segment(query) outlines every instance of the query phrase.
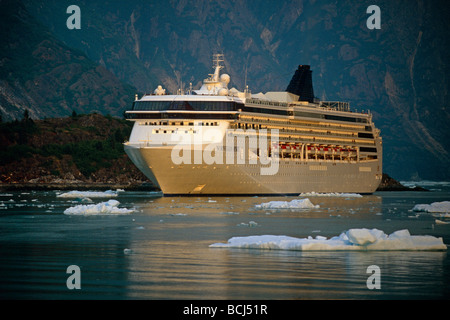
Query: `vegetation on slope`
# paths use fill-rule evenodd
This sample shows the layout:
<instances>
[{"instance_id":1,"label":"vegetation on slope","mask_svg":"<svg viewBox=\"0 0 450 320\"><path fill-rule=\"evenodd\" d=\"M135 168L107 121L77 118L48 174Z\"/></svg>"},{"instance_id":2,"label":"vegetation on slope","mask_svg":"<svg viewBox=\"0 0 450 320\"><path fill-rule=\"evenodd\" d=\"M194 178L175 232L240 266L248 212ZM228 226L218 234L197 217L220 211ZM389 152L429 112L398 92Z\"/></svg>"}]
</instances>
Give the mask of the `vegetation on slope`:
<instances>
[{"instance_id":1,"label":"vegetation on slope","mask_svg":"<svg viewBox=\"0 0 450 320\"><path fill-rule=\"evenodd\" d=\"M7 183L49 183L57 181L68 183L78 182L122 184L141 183L146 180L130 161L124 152L122 143L127 139L131 131L131 122L108 116L103 116L98 114L78 115L74 113L71 117L40 120L33 120L25 114L21 121L17 120L0 124L0 182Z\"/></svg>"}]
</instances>

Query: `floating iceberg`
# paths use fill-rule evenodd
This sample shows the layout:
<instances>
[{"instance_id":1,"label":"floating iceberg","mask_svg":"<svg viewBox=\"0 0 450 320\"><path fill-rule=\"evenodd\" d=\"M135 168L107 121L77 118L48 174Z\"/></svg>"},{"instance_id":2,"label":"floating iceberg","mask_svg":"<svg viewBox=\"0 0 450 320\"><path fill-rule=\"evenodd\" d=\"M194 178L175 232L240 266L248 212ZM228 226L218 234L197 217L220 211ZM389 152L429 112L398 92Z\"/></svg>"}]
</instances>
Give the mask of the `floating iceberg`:
<instances>
[{"instance_id":1,"label":"floating iceberg","mask_svg":"<svg viewBox=\"0 0 450 320\"><path fill-rule=\"evenodd\" d=\"M243 222L239 224L236 225L239 227L251 227L251 228L259 226L259 224L257 222L253 221L249 221L249 223L245 223Z\"/></svg>"},{"instance_id":2,"label":"floating iceberg","mask_svg":"<svg viewBox=\"0 0 450 320\"><path fill-rule=\"evenodd\" d=\"M414 206L412 210L418 212L439 213L449 213L450 211L450 201L444 201L442 202L436 202L429 204L418 204Z\"/></svg>"},{"instance_id":3,"label":"floating iceberg","mask_svg":"<svg viewBox=\"0 0 450 320\"><path fill-rule=\"evenodd\" d=\"M289 202L290 201L272 201L265 203L264 203L254 206L258 209L308 209L319 208L319 205L315 205L307 198L305 199L295 199Z\"/></svg>"},{"instance_id":4,"label":"floating iceberg","mask_svg":"<svg viewBox=\"0 0 450 320\"><path fill-rule=\"evenodd\" d=\"M117 197L118 193L114 191L110 190L102 192L96 191L81 191L73 190L75 191L65 192L67 193L58 194L57 197L62 198L108 198Z\"/></svg>"},{"instance_id":5,"label":"floating iceberg","mask_svg":"<svg viewBox=\"0 0 450 320\"><path fill-rule=\"evenodd\" d=\"M108 215L127 214L131 213L135 211L134 209L118 208L119 201L115 200L109 200L109 201L96 204L86 205L79 205L69 208L64 211L64 214L69 215Z\"/></svg>"},{"instance_id":6,"label":"floating iceberg","mask_svg":"<svg viewBox=\"0 0 450 320\"><path fill-rule=\"evenodd\" d=\"M306 197L305 196L324 197L335 197L354 198L360 198L364 197L360 194L356 193L323 193L309 192L307 193L302 193L298 196Z\"/></svg>"},{"instance_id":7,"label":"floating iceberg","mask_svg":"<svg viewBox=\"0 0 450 320\"><path fill-rule=\"evenodd\" d=\"M243 248L262 249L285 250L310 251L362 251L377 250L381 251L402 250L411 250L415 251L432 250L447 250L447 246L443 242L442 238L427 235L421 236L412 236L407 229L396 231L389 235L378 229L363 229L351 229L338 235L329 239L322 236L303 238L298 238L286 236L267 235L240 237L234 237L229 239L227 243L216 243L209 246L212 248Z\"/></svg>"},{"instance_id":8,"label":"floating iceberg","mask_svg":"<svg viewBox=\"0 0 450 320\"><path fill-rule=\"evenodd\" d=\"M433 181L425 180L423 181L400 181L401 184L407 187L412 188L417 187L415 186L426 187L435 187L433 188L442 187L450 187L450 182L448 181Z\"/></svg>"}]
</instances>

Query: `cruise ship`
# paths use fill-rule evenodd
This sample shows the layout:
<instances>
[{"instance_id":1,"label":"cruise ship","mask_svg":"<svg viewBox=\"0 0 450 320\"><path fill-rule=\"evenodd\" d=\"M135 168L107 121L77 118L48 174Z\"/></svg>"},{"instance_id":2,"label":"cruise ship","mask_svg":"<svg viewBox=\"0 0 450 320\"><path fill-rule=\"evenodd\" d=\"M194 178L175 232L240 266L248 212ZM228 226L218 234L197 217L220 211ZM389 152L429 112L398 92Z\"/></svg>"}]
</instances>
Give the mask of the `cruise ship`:
<instances>
[{"instance_id":1,"label":"cruise ship","mask_svg":"<svg viewBox=\"0 0 450 320\"><path fill-rule=\"evenodd\" d=\"M231 77L223 71L223 55L213 55L213 72L204 80L200 89L178 90L177 94L169 94L159 85L152 94L136 97L131 109L126 111L127 119L135 122L129 139L124 145L125 151L133 163L166 195L296 195L307 192L326 193L352 193L369 194L374 192L380 184L382 176L382 139L369 111L363 112L351 111L348 103L335 101L320 101L315 97L312 82L312 72L309 65L299 65L286 90L252 94L247 87L242 91L229 87Z\"/></svg>"}]
</instances>

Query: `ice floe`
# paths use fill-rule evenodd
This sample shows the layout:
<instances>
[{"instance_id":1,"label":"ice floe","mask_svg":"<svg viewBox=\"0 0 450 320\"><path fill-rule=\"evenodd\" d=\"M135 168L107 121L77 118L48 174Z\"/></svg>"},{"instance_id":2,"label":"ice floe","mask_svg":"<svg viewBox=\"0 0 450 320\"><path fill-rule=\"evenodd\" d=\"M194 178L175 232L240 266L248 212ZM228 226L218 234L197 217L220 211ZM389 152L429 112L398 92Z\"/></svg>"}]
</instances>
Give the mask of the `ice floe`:
<instances>
[{"instance_id":1,"label":"ice floe","mask_svg":"<svg viewBox=\"0 0 450 320\"><path fill-rule=\"evenodd\" d=\"M329 239L319 235L314 238L310 236L307 238L298 238L280 235L262 235L230 238L227 243L218 243L212 244L208 247L215 248L241 248L262 249L285 250L312 251L362 251L377 250L382 251L405 250L421 251L426 250L447 250L447 246L443 243L443 239L427 235L412 236L407 229L395 231L389 235L378 229L363 229L349 229L349 230Z\"/></svg>"},{"instance_id":2,"label":"ice floe","mask_svg":"<svg viewBox=\"0 0 450 320\"><path fill-rule=\"evenodd\" d=\"M450 187L450 181L433 181L425 180L423 181L400 181L401 184L407 187L412 188L416 187L417 186L430 188L430 187L434 188L439 187L437 188L448 187L446 188Z\"/></svg>"},{"instance_id":3,"label":"ice floe","mask_svg":"<svg viewBox=\"0 0 450 320\"><path fill-rule=\"evenodd\" d=\"M450 213L450 201L445 201L441 202L436 202L429 204L418 204L413 207L412 211L420 212L437 213Z\"/></svg>"},{"instance_id":4,"label":"ice floe","mask_svg":"<svg viewBox=\"0 0 450 320\"><path fill-rule=\"evenodd\" d=\"M257 227L260 225L257 222L253 221L249 221L248 223L244 223L244 222L237 224L238 227L247 227L254 228L252 227Z\"/></svg>"},{"instance_id":5,"label":"ice floe","mask_svg":"<svg viewBox=\"0 0 450 320\"><path fill-rule=\"evenodd\" d=\"M319 205L315 205L307 198L305 199L295 199L291 201L272 201L264 203L259 204L255 206L258 209L310 209L319 208Z\"/></svg>"},{"instance_id":6,"label":"ice floe","mask_svg":"<svg viewBox=\"0 0 450 320\"><path fill-rule=\"evenodd\" d=\"M69 215L114 215L127 214L131 213L135 211L134 209L120 208L118 206L120 203L116 200L109 200L109 201L96 204L84 205L79 205L67 208L64 212L64 214Z\"/></svg>"},{"instance_id":7,"label":"ice floe","mask_svg":"<svg viewBox=\"0 0 450 320\"><path fill-rule=\"evenodd\" d=\"M307 197L305 196L318 197L335 197L354 198L360 198L364 197L360 194L356 193L323 193L309 192L307 193L302 193L298 196Z\"/></svg>"},{"instance_id":8,"label":"ice floe","mask_svg":"<svg viewBox=\"0 0 450 320\"><path fill-rule=\"evenodd\" d=\"M81 191L73 190L75 191L71 191L57 195L58 198L108 198L117 197L118 193L116 191L108 190L103 192L97 191Z\"/></svg>"}]
</instances>

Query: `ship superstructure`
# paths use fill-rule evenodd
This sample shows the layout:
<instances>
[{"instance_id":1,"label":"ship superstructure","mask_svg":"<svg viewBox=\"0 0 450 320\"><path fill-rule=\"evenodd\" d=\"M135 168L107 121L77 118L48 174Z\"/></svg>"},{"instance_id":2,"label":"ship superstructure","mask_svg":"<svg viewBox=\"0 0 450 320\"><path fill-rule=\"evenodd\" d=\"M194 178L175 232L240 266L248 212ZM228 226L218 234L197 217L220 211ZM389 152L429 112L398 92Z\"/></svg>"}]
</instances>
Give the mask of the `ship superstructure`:
<instances>
[{"instance_id":1,"label":"ship superstructure","mask_svg":"<svg viewBox=\"0 0 450 320\"><path fill-rule=\"evenodd\" d=\"M241 92L234 88L229 89L230 75L220 74L224 55L214 55L213 72L203 83L200 89L174 95L168 93L160 86L152 93L135 100L131 109L126 112L128 119L135 122L129 140L125 145L125 151L133 162L165 195L210 194L230 195L235 194L298 194L304 192L316 192L321 193L338 192L373 193L381 182L382 172L382 139L372 120L370 112L352 112L347 102L318 101L314 96L310 66L299 65L286 91L251 94L247 88Z\"/></svg>"}]
</instances>

